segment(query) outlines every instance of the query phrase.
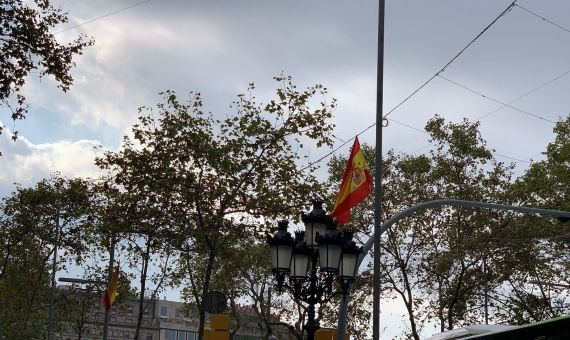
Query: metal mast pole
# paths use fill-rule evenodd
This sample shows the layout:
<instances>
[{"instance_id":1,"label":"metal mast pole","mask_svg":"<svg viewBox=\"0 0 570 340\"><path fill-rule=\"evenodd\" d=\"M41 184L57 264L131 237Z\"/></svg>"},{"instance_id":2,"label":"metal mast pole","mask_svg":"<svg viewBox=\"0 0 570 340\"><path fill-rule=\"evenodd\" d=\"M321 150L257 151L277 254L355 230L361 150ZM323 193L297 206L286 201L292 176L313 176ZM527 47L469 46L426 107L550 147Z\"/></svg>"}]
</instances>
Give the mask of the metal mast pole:
<instances>
[{"instance_id":1,"label":"metal mast pole","mask_svg":"<svg viewBox=\"0 0 570 340\"><path fill-rule=\"evenodd\" d=\"M378 38L377 69L377 91L376 114L376 136L375 159L375 178L374 195L375 199L374 210L374 258L373 297L373 340L379 340L380 334L380 241L382 221L381 223L382 193L381 189L382 181L381 175L382 161L382 139L383 117L383 79L384 57L384 27L385 5L385 0L379 0Z\"/></svg>"},{"instance_id":2,"label":"metal mast pole","mask_svg":"<svg viewBox=\"0 0 570 340\"><path fill-rule=\"evenodd\" d=\"M51 284L49 309L48 316L48 331L47 329L48 335L48 340L52 340L52 326L53 312L54 302L56 283L55 277L57 268L57 256L59 240L59 231L60 227L59 214L59 207L56 211L55 221L56 223L55 233L54 250L52 266Z\"/></svg>"}]
</instances>

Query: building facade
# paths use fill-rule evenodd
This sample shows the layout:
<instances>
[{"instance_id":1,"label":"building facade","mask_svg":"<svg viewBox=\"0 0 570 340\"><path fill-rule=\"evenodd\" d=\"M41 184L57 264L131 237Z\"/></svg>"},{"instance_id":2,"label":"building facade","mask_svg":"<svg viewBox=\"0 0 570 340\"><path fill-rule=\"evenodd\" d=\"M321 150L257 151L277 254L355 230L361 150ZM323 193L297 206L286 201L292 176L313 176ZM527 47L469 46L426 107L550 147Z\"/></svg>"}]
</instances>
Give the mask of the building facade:
<instances>
[{"instance_id":1,"label":"building facade","mask_svg":"<svg viewBox=\"0 0 570 340\"><path fill-rule=\"evenodd\" d=\"M166 300L144 300L145 306L139 334L139 340L194 340L198 339L199 320L197 315L189 316L184 303ZM86 308L77 313L71 313L62 331L55 335L55 339L62 340L101 340L103 332L104 310L97 299L96 303L91 303L91 308ZM108 340L133 340L135 336L139 307L139 300L129 300L111 308L108 331ZM263 325L260 319L252 308L247 306L240 306L237 310L237 315L240 327L234 336L232 340L263 340ZM292 339L285 328L274 330L274 340L287 340ZM232 326L236 325L236 320L232 318ZM206 326L209 322L209 317L207 313Z\"/></svg>"}]
</instances>

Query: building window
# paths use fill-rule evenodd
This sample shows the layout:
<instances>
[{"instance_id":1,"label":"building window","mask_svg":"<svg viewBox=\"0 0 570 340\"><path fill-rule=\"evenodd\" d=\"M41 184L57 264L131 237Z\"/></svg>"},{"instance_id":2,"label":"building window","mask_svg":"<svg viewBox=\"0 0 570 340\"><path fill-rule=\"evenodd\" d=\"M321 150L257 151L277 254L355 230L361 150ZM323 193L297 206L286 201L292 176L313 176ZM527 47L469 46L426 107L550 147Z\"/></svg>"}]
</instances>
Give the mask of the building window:
<instances>
[{"instance_id":1,"label":"building window","mask_svg":"<svg viewBox=\"0 0 570 340\"><path fill-rule=\"evenodd\" d=\"M197 332L187 331L185 331L185 339L184 337L180 338L179 336L178 340L196 340L198 339L197 334Z\"/></svg>"},{"instance_id":2,"label":"building window","mask_svg":"<svg viewBox=\"0 0 570 340\"><path fill-rule=\"evenodd\" d=\"M152 333L147 333L146 338L145 340L153 340L153 336Z\"/></svg>"},{"instance_id":3,"label":"building window","mask_svg":"<svg viewBox=\"0 0 570 340\"><path fill-rule=\"evenodd\" d=\"M177 340L176 338L176 334L177 335L175 330L166 329L165 332L165 340Z\"/></svg>"},{"instance_id":4,"label":"building window","mask_svg":"<svg viewBox=\"0 0 570 340\"><path fill-rule=\"evenodd\" d=\"M160 316L163 317L168 317L168 311L167 306L161 306L160 309Z\"/></svg>"}]
</instances>

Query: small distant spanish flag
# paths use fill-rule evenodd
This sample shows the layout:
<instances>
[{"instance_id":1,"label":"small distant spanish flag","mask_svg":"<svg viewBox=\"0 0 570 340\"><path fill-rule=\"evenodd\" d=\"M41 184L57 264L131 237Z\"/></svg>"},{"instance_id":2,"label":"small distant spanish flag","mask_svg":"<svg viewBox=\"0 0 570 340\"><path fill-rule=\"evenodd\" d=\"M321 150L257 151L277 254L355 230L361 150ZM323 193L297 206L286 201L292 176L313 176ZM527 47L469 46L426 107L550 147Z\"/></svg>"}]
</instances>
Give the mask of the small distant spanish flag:
<instances>
[{"instance_id":1,"label":"small distant spanish flag","mask_svg":"<svg viewBox=\"0 0 570 340\"><path fill-rule=\"evenodd\" d=\"M119 276L119 266L116 266L110 282L107 289L105 291L103 297L103 304L105 308L105 310L110 310L115 300L116 296Z\"/></svg>"},{"instance_id":2,"label":"small distant spanish flag","mask_svg":"<svg viewBox=\"0 0 570 340\"><path fill-rule=\"evenodd\" d=\"M358 137L356 137L342 179L342 181L336 201L334 209L330 215L340 223L344 224L349 223L350 219L349 213L351 209L366 198L371 192L373 188L373 180L359 143Z\"/></svg>"}]
</instances>

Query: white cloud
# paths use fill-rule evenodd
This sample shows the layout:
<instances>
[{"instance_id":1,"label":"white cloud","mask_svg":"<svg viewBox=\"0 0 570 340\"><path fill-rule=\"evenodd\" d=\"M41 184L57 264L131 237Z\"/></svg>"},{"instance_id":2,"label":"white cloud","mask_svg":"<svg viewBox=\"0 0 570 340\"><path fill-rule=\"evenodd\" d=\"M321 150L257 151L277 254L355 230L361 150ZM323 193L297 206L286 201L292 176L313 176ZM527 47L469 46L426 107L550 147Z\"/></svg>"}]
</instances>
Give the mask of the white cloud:
<instances>
[{"instance_id":1,"label":"white cloud","mask_svg":"<svg viewBox=\"0 0 570 340\"><path fill-rule=\"evenodd\" d=\"M71 141L67 140L60 140L52 143L34 144L21 135L16 142L10 140L10 132L6 130L0 137L0 150L4 153L0 160L0 194L3 196L14 190L14 182L26 186L31 185L55 172L67 177L94 177L99 175L99 169L93 164L96 153L95 147L100 144L96 141L88 140Z\"/></svg>"}]
</instances>

